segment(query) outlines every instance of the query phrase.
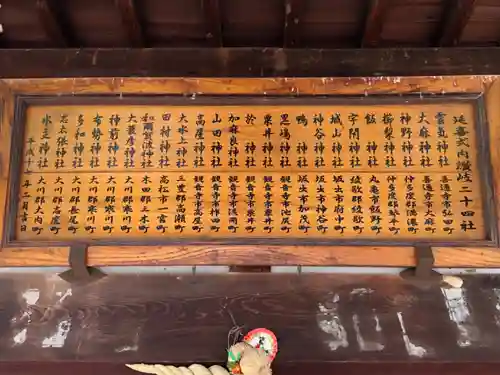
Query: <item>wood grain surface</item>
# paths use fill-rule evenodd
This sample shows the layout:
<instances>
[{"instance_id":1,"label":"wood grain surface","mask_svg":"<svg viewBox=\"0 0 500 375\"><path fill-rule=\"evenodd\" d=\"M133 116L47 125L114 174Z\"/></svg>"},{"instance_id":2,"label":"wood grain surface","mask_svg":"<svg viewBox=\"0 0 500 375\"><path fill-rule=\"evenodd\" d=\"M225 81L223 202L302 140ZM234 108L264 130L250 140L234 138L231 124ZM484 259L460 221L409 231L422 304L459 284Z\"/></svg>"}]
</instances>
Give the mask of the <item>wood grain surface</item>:
<instances>
[{"instance_id":1,"label":"wood grain surface","mask_svg":"<svg viewBox=\"0 0 500 375\"><path fill-rule=\"evenodd\" d=\"M486 105L489 136L489 145L492 169L494 190L497 196L500 191L500 149L498 145L500 141L500 109L497 103L500 101L500 82L495 82L486 92ZM500 216L500 203L498 199L491 203L496 205L495 210L497 215L497 222L500 229L500 222L498 219Z\"/></svg>"},{"instance_id":2,"label":"wood grain surface","mask_svg":"<svg viewBox=\"0 0 500 375\"><path fill-rule=\"evenodd\" d=\"M12 90L8 86L3 83L0 83L0 111L1 115L0 120L0 230L2 242L6 220L6 213L9 191L10 152L11 148L12 124L14 120L14 99Z\"/></svg>"},{"instance_id":3,"label":"wood grain surface","mask_svg":"<svg viewBox=\"0 0 500 375\"><path fill-rule=\"evenodd\" d=\"M289 265L373 266L404 267L414 266L416 261L413 247L339 246L268 246L260 245L250 246L232 245L196 246L89 246L88 263L92 266L114 266L153 265L169 266L184 265ZM69 247L10 247L1 249L0 266L8 267L68 266ZM479 268L500 266L500 252L495 248L445 247L432 247L436 267L464 267Z\"/></svg>"},{"instance_id":4,"label":"wood grain surface","mask_svg":"<svg viewBox=\"0 0 500 375\"><path fill-rule=\"evenodd\" d=\"M413 94L417 96L426 93L440 95L454 93L482 93L496 80L496 76L445 76L423 77L354 77L344 78L336 77L314 78L184 78L177 77L161 78L118 77L114 78L86 78L82 77L68 78L6 79L2 81L15 92L21 94L68 95L103 94L182 94L190 97L209 94L258 95L283 95L295 97L301 95L348 95L405 94Z\"/></svg>"},{"instance_id":5,"label":"wood grain surface","mask_svg":"<svg viewBox=\"0 0 500 375\"><path fill-rule=\"evenodd\" d=\"M51 273L25 275L4 275L0 280L0 349L0 361L77 361L122 363L141 362L159 362L183 364L195 362L216 363L224 362L229 330L235 325L243 326L243 332L258 327L267 327L277 334L280 350L274 365L279 366L316 362L440 362L498 361L500 333L496 322L499 280L489 277L466 277L462 289L443 289L438 286L422 286L407 283L396 277L361 275L283 275L263 274L195 275L191 273L170 275L111 274L95 283L84 286L69 285Z\"/></svg>"}]
</instances>

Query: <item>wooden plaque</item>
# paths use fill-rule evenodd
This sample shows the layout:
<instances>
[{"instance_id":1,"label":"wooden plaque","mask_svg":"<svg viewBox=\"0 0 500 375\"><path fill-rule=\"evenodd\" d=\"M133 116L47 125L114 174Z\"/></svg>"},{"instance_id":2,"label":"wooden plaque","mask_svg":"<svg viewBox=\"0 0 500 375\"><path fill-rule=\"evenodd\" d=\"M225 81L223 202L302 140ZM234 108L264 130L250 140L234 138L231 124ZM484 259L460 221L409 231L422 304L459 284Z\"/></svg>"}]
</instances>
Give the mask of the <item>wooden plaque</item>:
<instances>
[{"instance_id":1,"label":"wooden plaque","mask_svg":"<svg viewBox=\"0 0 500 375\"><path fill-rule=\"evenodd\" d=\"M373 243L396 244L422 242L447 244L477 243L492 244L496 239L487 147L478 147L480 138L486 145L486 132L478 100L453 98L429 99L381 98L265 100L216 98L191 100L184 98L94 98L83 99L24 98L19 104L14 143L12 182L9 207L11 214L7 229L8 243L29 243L114 242L118 243L209 242L250 242Z\"/></svg>"}]
</instances>

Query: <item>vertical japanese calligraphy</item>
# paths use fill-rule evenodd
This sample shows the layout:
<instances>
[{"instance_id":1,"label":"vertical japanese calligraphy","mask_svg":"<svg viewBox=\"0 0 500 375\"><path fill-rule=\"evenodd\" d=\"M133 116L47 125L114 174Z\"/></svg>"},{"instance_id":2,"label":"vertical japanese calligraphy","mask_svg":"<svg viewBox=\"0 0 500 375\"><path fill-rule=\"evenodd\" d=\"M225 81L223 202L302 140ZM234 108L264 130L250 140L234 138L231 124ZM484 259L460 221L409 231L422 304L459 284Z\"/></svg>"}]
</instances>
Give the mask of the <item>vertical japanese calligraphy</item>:
<instances>
[{"instance_id":1,"label":"vertical japanese calligraphy","mask_svg":"<svg viewBox=\"0 0 500 375\"><path fill-rule=\"evenodd\" d=\"M403 241L428 240L482 240L487 236L482 199L473 105L468 103L433 103L381 105L274 105L269 103L261 106L169 105L102 105L35 106L27 108L23 147L22 175L19 181L15 239L69 241L84 238L126 240L197 237L210 238L252 237L329 239Z\"/></svg>"}]
</instances>

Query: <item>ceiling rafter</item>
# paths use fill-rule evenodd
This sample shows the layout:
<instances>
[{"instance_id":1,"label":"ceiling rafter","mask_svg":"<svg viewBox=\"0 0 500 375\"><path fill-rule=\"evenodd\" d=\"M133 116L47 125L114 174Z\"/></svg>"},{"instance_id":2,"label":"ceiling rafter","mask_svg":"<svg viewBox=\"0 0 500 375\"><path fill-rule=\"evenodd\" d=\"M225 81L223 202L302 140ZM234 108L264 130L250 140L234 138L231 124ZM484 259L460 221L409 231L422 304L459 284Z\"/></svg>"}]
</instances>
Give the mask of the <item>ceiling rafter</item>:
<instances>
[{"instance_id":1,"label":"ceiling rafter","mask_svg":"<svg viewBox=\"0 0 500 375\"><path fill-rule=\"evenodd\" d=\"M54 1L50 0L36 0L36 8L39 20L45 32L55 46L60 47L67 47L72 45L70 35L62 24L58 13Z\"/></svg>"},{"instance_id":2,"label":"ceiling rafter","mask_svg":"<svg viewBox=\"0 0 500 375\"><path fill-rule=\"evenodd\" d=\"M371 0L370 2L368 11L365 20L362 39L361 40L361 47L373 47L377 46L380 40L381 35L384 21L386 17L387 11L393 0Z\"/></svg>"},{"instance_id":3,"label":"ceiling rafter","mask_svg":"<svg viewBox=\"0 0 500 375\"><path fill-rule=\"evenodd\" d=\"M134 0L115 0L115 5L119 10L122 21L123 27L125 28L128 38L130 44L134 47L146 47L146 42L144 34L144 31L139 18L136 3Z\"/></svg>"},{"instance_id":4,"label":"ceiling rafter","mask_svg":"<svg viewBox=\"0 0 500 375\"><path fill-rule=\"evenodd\" d=\"M210 46L215 47L223 47L224 43L223 42L222 23L220 4L219 0L202 0L202 7L206 32L206 37L208 42Z\"/></svg>"},{"instance_id":5,"label":"ceiling rafter","mask_svg":"<svg viewBox=\"0 0 500 375\"><path fill-rule=\"evenodd\" d=\"M465 29L473 13L474 9L478 2L477 0L454 0L449 1L443 12L443 19L441 23L443 26L437 39L437 46L455 46L459 44Z\"/></svg>"},{"instance_id":6,"label":"ceiling rafter","mask_svg":"<svg viewBox=\"0 0 500 375\"><path fill-rule=\"evenodd\" d=\"M305 0L285 0L285 17L284 21L283 42L283 47L287 48L296 47L300 46L300 26L299 26L302 21L299 16L304 14Z\"/></svg>"}]
</instances>

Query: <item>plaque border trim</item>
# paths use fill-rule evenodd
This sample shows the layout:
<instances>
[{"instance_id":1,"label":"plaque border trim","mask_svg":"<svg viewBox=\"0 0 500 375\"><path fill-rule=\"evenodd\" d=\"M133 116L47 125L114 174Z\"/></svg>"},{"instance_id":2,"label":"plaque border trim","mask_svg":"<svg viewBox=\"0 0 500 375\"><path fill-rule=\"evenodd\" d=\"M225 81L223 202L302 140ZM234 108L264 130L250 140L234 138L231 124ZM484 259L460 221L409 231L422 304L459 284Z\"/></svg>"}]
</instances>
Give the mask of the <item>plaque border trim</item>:
<instances>
[{"instance_id":1,"label":"plaque border trim","mask_svg":"<svg viewBox=\"0 0 500 375\"><path fill-rule=\"evenodd\" d=\"M76 243L84 243L89 246L157 246L180 245L263 245L342 246L386 246L390 247L422 245L448 247L499 247L499 228L497 224L496 199L493 189L493 171L490 153L489 132L489 125L483 93L451 94L417 94L337 95L301 95L283 97L283 95L198 95L118 94L60 95L15 95L14 119L12 125L10 165L5 220L2 242L5 248L22 247L70 246ZM391 240L387 238L379 239L338 239L314 237L308 238L284 238L260 237L216 238L208 236L167 238L163 239L157 237L145 240L119 238L110 240L96 239L85 241L79 239L67 241L39 240L19 240L15 238L18 198L22 168L23 141L25 130L25 119L28 106L69 105L138 105L199 106L264 105L286 105L315 106L332 104L339 105L357 105L361 106L391 104L395 105L408 104L465 103L469 103L474 106L477 155L476 159L479 173L485 232L485 239L465 240L399 239Z\"/></svg>"}]
</instances>

